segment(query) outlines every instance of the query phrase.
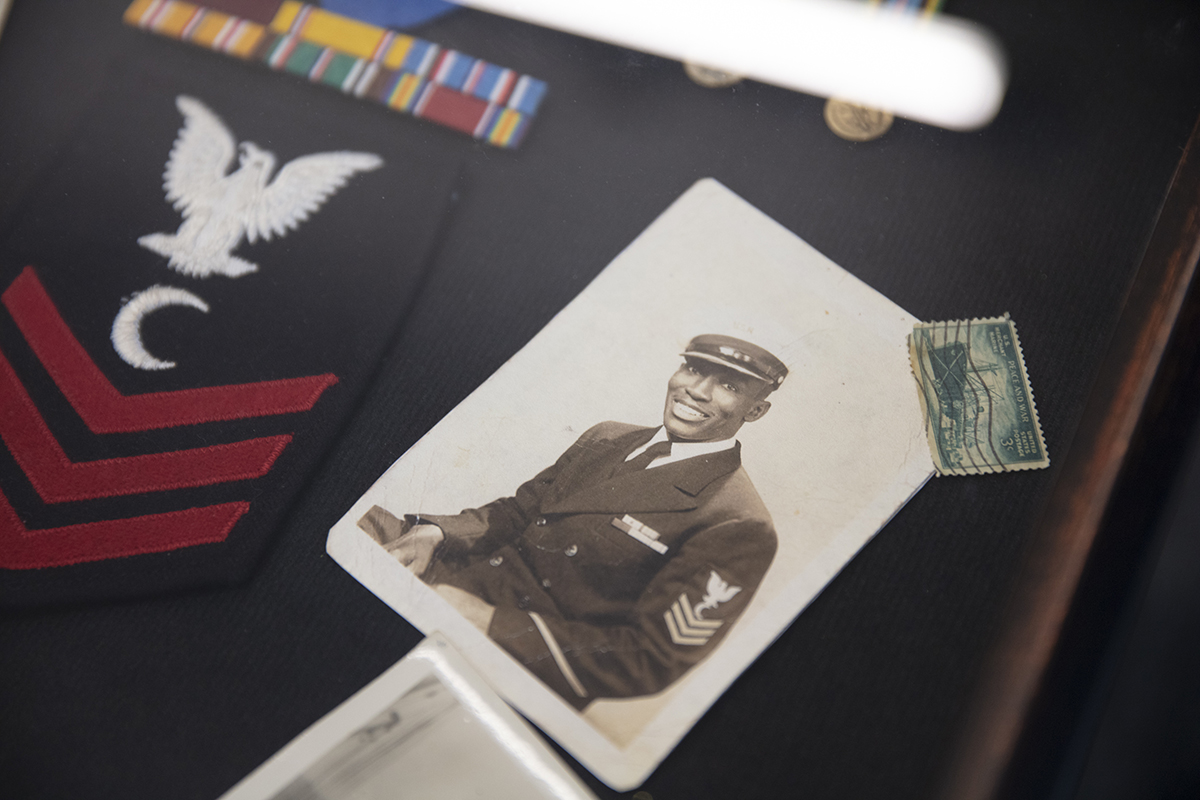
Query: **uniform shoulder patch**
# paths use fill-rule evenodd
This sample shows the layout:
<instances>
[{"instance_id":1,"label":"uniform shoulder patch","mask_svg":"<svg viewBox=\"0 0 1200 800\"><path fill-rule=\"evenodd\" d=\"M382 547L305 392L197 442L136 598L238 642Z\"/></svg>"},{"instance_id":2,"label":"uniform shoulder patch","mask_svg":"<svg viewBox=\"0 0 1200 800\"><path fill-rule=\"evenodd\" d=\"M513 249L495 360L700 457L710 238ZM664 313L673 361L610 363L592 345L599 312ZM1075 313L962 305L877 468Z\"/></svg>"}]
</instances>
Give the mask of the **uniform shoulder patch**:
<instances>
[{"instance_id":1,"label":"uniform shoulder patch","mask_svg":"<svg viewBox=\"0 0 1200 800\"><path fill-rule=\"evenodd\" d=\"M692 607L686 592L682 593L664 614L664 619L672 641L677 645L696 646L707 644L711 638L723 624L722 620L703 619L705 610L716 609L718 605L731 599L741 591L741 587L731 586L715 572L711 570L706 587L706 592L700 603Z\"/></svg>"}]
</instances>

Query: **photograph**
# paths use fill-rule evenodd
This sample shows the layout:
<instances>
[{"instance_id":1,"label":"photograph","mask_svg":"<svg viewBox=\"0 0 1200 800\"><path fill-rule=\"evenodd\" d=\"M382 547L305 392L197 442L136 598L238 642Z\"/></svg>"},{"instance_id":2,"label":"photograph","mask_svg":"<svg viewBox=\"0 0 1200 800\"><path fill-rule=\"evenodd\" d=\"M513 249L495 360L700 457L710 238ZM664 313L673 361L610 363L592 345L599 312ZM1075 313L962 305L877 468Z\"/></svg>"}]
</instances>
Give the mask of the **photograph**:
<instances>
[{"instance_id":1,"label":"photograph","mask_svg":"<svg viewBox=\"0 0 1200 800\"><path fill-rule=\"evenodd\" d=\"M456 515L393 515L376 505L357 523L401 562L576 708L585 708L596 699L646 696L664 690L714 649L748 604L778 549L773 521L741 463L738 429L765 416L772 405L768 397L786 378L787 367L767 350L732 336L705 334L690 340L677 370L668 378L662 425L653 428L606 420L588 429L555 463L518 487L514 495Z\"/></svg>"},{"instance_id":2,"label":"photograph","mask_svg":"<svg viewBox=\"0 0 1200 800\"><path fill-rule=\"evenodd\" d=\"M399 798L526 800L592 800L596 799L521 719L465 664L448 641L436 633L428 637L403 660L314 725L223 796L220 800L392 800Z\"/></svg>"},{"instance_id":3,"label":"photograph","mask_svg":"<svg viewBox=\"0 0 1200 800\"><path fill-rule=\"evenodd\" d=\"M656 220L528 344L399 459L332 529L326 549L351 574L421 630L444 630L504 697L615 789L636 785L724 690L933 473L906 342L916 320L712 179L699 181Z\"/></svg>"}]
</instances>

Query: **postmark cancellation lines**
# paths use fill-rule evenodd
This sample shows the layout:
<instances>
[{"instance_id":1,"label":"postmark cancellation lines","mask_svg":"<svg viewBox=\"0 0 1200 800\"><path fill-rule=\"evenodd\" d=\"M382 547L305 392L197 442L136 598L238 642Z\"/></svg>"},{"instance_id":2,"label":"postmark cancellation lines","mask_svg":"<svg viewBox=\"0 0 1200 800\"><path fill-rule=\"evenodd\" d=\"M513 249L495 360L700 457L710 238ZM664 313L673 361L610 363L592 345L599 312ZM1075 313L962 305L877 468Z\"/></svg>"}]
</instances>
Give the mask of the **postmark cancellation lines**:
<instances>
[{"instance_id":1,"label":"postmark cancellation lines","mask_svg":"<svg viewBox=\"0 0 1200 800\"><path fill-rule=\"evenodd\" d=\"M939 475L964 475L1046 468L1049 459L1016 328L1007 314L995 318L917 323L909 339L911 364L918 388L931 455Z\"/></svg>"}]
</instances>

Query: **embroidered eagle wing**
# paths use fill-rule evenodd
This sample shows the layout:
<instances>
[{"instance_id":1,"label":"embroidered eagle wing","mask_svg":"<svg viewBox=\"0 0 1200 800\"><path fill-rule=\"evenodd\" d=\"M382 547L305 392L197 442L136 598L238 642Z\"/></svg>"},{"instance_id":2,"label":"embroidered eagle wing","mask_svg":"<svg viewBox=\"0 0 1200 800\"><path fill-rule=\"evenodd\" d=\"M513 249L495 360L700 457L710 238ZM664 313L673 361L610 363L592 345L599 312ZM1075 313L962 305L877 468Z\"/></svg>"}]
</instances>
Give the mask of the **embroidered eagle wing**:
<instances>
[{"instance_id":1,"label":"embroidered eagle wing","mask_svg":"<svg viewBox=\"0 0 1200 800\"><path fill-rule=\"evenodd\" d=\"M258 202L248 212L246 221L246 237L252 244L260 237L267 240L296 228L314 212L355 173L377 169L383 162L379 156L369 153L339 151L302 156L287 163L262 194Z\"/></svg>"},{"instance_id":2,"label":"embroidered eagle wing","mask_svg":"<svg viewBox=\"0 0 1200 800\"><path fill-rule=\"evenodd\" d=\"M176 98L176 104L185 121L171 150L164 174L164 188L167 200L186 217L198 207L212 204L216 199L209 196L226 173L236 153L236 140L220 119L199 100L182 95Z\"/></svg>"}]
</instances>

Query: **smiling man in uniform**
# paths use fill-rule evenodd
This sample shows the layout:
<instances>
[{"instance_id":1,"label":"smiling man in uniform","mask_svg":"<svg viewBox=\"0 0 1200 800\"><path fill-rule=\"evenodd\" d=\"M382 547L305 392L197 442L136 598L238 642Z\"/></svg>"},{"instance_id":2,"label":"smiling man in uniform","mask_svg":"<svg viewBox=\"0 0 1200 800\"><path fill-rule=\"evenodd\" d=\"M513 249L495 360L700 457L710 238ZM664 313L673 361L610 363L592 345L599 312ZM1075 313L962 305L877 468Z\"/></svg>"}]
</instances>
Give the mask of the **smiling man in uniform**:
<instances>
[{"instance_id":1,"label":"smiling man in uniform","mask_svg":"<svg viewBox=\"0 0 1200 800\"><path fill-rule=\"evenodd\" d=\"M740 444L734 437L743 424L760 420L772 406L766 397L781 385L788 371L782 361L762 347L735 337L707 333L692 339L668 384L662 426L654 429L607 421L591 428L551 466L520 487L514 495L456 515L408 514L401 520L376 505L358 524L500 646L580 710L594 699L644 696L663 690L714 649L749 602L775 555L776 537L772 520L741 464Z\"/></svg>"}]
</instances>

